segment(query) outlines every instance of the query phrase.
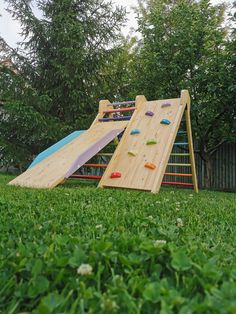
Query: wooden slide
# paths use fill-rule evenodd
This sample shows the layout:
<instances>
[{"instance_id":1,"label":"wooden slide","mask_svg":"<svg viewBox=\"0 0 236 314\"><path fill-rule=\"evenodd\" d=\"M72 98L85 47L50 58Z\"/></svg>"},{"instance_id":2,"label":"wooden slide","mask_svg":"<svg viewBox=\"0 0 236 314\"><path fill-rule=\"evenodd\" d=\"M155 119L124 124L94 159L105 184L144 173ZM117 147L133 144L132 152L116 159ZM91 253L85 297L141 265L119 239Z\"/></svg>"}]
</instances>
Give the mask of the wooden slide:
<instances>
[{"instance_id":1,"label":"wooden slide","mask_svg":"<svg viewBox=\"0 0 236 314\"><path fill-rule=\"evenodd\" d=\"M137 189L149 191L156 193L159 191L165 171L182 117L187 106L191 105L188 91L181 91L181 98L153 101L148 101L137 107L127 128L99 184L99 187L111 187ZM121 177L111 178L111 173L121 173ZM136 131L141 133L134 134Z\"/></svg>"},{"instance_id":2,"label":"wooden slide","mask_svg":"<svg viewBox=\"0 0 236 314\"><path fill-rule=\"evenodd\" d=\"M64 146L31 168L30 168L9 183L11 185L16 185L24 187L39 188L52 188L62 182L71 175L85 163L122 132L127 125L128 121L120 121L105 123L107 122L97 122L97 118L95 122L87 131Z\"/></svg>"}]
</instances>

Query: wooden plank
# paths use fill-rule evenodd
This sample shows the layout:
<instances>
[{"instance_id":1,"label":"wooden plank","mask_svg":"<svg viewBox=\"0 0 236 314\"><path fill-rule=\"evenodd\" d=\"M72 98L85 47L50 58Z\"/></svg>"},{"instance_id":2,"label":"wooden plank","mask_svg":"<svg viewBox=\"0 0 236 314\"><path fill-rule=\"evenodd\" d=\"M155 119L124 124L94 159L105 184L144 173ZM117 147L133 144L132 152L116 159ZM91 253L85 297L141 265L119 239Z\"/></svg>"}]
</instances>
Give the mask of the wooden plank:
<instances>
[{"instance_id":1,"label":"wooden plank","mask_svg":"<svg viewBox=\"0 0 236 314\"><path fill-rule=\"evenodd\" d=\"M144 101L137 109L134 113L130 122L100 182L99 187L103 186L138 189L148 191L157 192L161 184L171 151L186 104L178 99L171 99L165 100L171 103L171 107L162 108L163 101ZM122 172L121 178L111 179L110 177L111 173L116 171ZM145 167L146 162L150 162L156 165L156 169L152 170ZM149 139L155 139L158 143L154 145L145 145ZM167 119L171 121L170 125L159 124L162 119ZM136 135L130 135L131 130L138 129L142 132ZM155 114L151 117L144 115L147 111L151 111ZM133 157L128 154L129 150L138 153ZM168 151L166 154L166 147L168 144ZM159 176L158 183L156 177Z\"/></svg>"},{"instance_id":2,"label":"wooden plank","mask_svg":"<svg viewBox=\"0 0 236 314\"><path fill-rule=\"evenodd\" d=\"M95 156L113 156L113 153L99 153Z\"/></svg>"},{"instance_id":3,"label":"wooden plank","mask_svg":"<svg viewBox=\"0 0 236 314\"><path fill-rule=\"evenodd\" d=\"M190 114L190 96L188 95L187 103L187 107L185 111L185 116L187 132L187 136L189 145L189 149L191 166L191 171L193 175L192 179L193 181L194 190L197 194L198 192L198 186L196 170L195 160L193 144L192 136L192 132Z\"/></svg>"},{"instance_id":4,"label":"wooden plank","mask_svg":"<svg viewBox=\"0 0 236 314\"><path fill-rule=\"evenodd\" d=\"M168 176L172 176L187 177L192 177L192 174L186 173L166 173L163 175Z\"/></svg>"},{"instance_id":5,"label":"wooden plank","mask_svg":"<svg viewBox=\"0 0 236 314\"><path fill-rule=\"evenodd\" d=\"M188 142L177 142L173 144L176 146L187 146L188 144Z\"/></svg>"},{"instance_id":6,"label":"wooden plank","mask_svg":"<svg viewBox=\"0 0 236 314\"><path fill-rule=\"evenodd\" d=\"M107 166L107 164L89 164L87 163L83 165L83 167L87 167L102 168L106 168Z\"/></svg>"},{"instance_id":7,"label":"wooden plank","mask_svg":"<svg viewBox=\"0 0 236 314\"><path fill-rule=\"evenodd\" d=\"M64 179L72 174L90 158L90 150L95 154L104 147L97 147L97 142L105 139L109 141L116 137L118 133L122 131L127 126L127 122L123 121L121 122L101 123L97 123L79 137L75 139L44 160L10 182L9 184L37 188L52 188L64 181ZM88 158L85 162L83 158Z\"/></svg>"},{"instance_id":8,"label":"wooden plank","mask_svg":"<svg viewBox=\"0 0 236 314\"><path fill-rule=\"evenodd\" d=\"M73 174L75 175L72 175L68 178L79 179L90 179L99 180L103 177L102 176L92 175L79 175Z\"/></svg>"},{"instance_id":9,"label":"wooden plank","mask_svg":"<svg viewBox=\"0 0 236 314\"><path fill-rule=\"evenodd\" d=\"M130 120L131 118L131 116L120 116L122 117L118 117L104 118L99 118L98 121L103 122L115 121L119 121Z\"/></svg>"},{"instance_id":10,"label":"wooden plank","mask_svg":"<svg viewBox=\"0 0 236 314\"><path fill-rule=\"evenodd\" d=\"M113 113L126 112L133 111L137 108L135 107L130 107L126 108L114 109L108 110L106 110L102 113L106 114L109 113Z\"/></svg>"},{"instance_id":11,"label":"wooden plank","mask_svg":"<svg viewBox=\"0 0 236 314\"><path fill-rule=\"evenodd\" d=\"M171 156L190 156L190 154L188 153L171 153Z\"/></svg>"},{"instance_id":12,"label":"wooden plank","mask_svg":"<svg viewBox=\"0 0 236 314\"><path fill-rule=\"evenodd\" d=\"M153 188L152 187L152 192L155 193L159 192L159 191L164 175L171 152L173 148L177 133L179 129L182 120L183 114L187 104L189 96L189 94L187 90L183 90L182 92L181 90L181 96L176 105L177 110L173 113L174 115L174 119L175 123L173 123L172 128L173 129L167 130L167 133L165 141L163 144L162 153L159 165L159 169L157 173Z\"/></svg>"},{"instance_id":13,"label":"wooden plank","mask_svg":"<svg viewBox=\"0 0 236 314\"><path fill-rule=\"evenodd\" d=\"M114 102L109 105L109 106L113 106L128 105L135 104L135 101L125 101L121 102Z\"/></svg>"},{"instance_id":14,"label":"wooden plank","mask_svg":"<svg viewBox=\"0 0 236 314\"><path fill-rule=\"evenodd\" d=\"M174 166L187 167L191 167L191 164L187 163L169 163L166 165L170 166Z\"/></svg>"},{"instance_id":15,"label":"wooden plank","mask_svg":"<svg viewBox=\"0 0 236 314\"><path fill-rule=\"evenodd\" d=\"M186 186L193 187L193 184L192 183L178 182L168 182L164 181L163 180L162 185L173 185Z\"/></svg>"}]
</instances>

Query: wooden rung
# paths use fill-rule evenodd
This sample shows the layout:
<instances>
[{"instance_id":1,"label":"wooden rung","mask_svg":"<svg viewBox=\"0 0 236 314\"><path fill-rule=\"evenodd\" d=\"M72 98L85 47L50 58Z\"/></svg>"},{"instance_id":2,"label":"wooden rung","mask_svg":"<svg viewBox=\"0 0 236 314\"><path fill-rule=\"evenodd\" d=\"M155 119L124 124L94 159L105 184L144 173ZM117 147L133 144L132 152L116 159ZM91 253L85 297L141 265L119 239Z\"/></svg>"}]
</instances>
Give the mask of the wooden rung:
<instances>
[{"instance_id":1,"label":"wooden rung","mask_svg":"<svg viewBox=\"0 0 236 314\"><path fill-rule=\"evenodd\" d=\"M120 117L104 118L100 118L97 120L101 122L112 121L123 121L130 120L131 118L131 116L122 116L124 117Z\"/></svg>"},{"instance_id":2,"label":"wooden rung","mask_svg":"<svg viewBox=\"0 0 236 314\"><path fill-rule=\"evenodd\" d=\"M192 175L193 174L179 173L166 173L163 175L168 176L176 176L187 177L191 177Z\"/></svg>"},{"instance_id":3,"label":"wooden rung","mask_svg":"<svg viewBox=\"0 0 236 314\"><path fill-rule=\"evenodd\" d=\"M71 175L70 178L81 179L94 179L98 180L102 178L102 176L90 175Z\"/></svg>"},{"instance_id":4,"label":"wooden rung","mask_svg":"<svg viewBox=\"0 0 236 314\"><path fill-rule=\"evenodd\" d=\"M125 101L123 102L114 102L110 104L107 105L109 106L113 106L126 105L135 104L135 101Z\"/></svg>"},{"instance_id":5,"label":"wooden rung","mask_svg":"<svg viewBox=\"0 0 236 314\"><path fill-rule=\"evenodd\" d=\"M117 109L107 110L103 111L104 114L109 113L125 112L133 111L137 108L135 107L129 107L127 108L123 108Z\"/></svg>"},{"instance_id":6,"label":"wooden rung","mask_svg":"<svg viewBox=\"0 0 236 314\"><path fill-rule=\"evenodd\" d=\"M187 131L179 131L178 130L177 135L181 136L179 135L183 135L187 134Z\"/></svg>"},{"instance_id":7,"label":"wooden rung","mask_svg":"<svg viewBox=\"0 0 236 314\"><path fill-rule=\"evenodd\" d=\"M189 186L193 187L193 184L189 183L179 182L169 182L163 181L162 184L165 185L176 185L185 186Z\"/></svg>"},{"instance_id":8,"label":"wooden rung","mask_svg":"<svg viewBox=\"0 0 236 314\"><path fill-rule=\"evenodd\" d=\"M190 156L190 154L188 153L171 153L171 156Z\"/></svg>"},{"instance_id":9,"label":"wooden rung","mask_svg":"<svg viewBox=\"0 0 236 314\"><path fill-rule=\"evenodd\" d=\"M95 155L97 156L113 156L113 153L99 153L97 154Z\"/></svg>"},{"instance_id":10,"label":"wooden rung","mask_svg":"<svg viewBox=\"0 0 236 314\"><path fill-rule=\"evenodd\" d=\"M106 168L107 166L107 164L87 164L89 163L85 164L84 163L83 167L87 167L102 168Z\"/></svg>"},{"instance_id":11,"label":"wooden rung","mask_svg":"<svg viewBox=\"0 0 236 314\"><path fill-rule=\"evenodd\" d=\"M168 163L168 166L183 166L190 167L191 165L192 164L182 163Z\"/></svg>"},{"instance_id":12,"label":"wooden rung","mask_svg":"<svg viewBox=\"0 0 236 314\"><path fill-rule=\"evenodd\" d=\"M176 146L178 145L179 146L185 146L189 144L186 142L177 142L173 144Z\"/></svg>"}]
</instances>

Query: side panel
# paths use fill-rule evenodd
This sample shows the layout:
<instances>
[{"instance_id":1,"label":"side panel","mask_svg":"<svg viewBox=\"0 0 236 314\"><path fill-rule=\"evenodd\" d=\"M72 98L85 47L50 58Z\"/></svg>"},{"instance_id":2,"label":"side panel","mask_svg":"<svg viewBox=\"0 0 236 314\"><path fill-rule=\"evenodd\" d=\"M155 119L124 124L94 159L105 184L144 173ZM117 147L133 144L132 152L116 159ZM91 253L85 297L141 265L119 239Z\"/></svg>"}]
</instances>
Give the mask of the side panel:
<instances>
[{"instance_id":1,"label":"side panel","mask_svg":"<svg viewBox=\"0 0 236 314\"><path fill-rule=\"evenodd\" d=\"M29 169L33 167L37 164L42 161L46 158L48 157L73 140L78 137L86 131L82 130L80 131L75 131L59 141L42 152L35 158L28 168Z\"/></svg>"}]
</instances>

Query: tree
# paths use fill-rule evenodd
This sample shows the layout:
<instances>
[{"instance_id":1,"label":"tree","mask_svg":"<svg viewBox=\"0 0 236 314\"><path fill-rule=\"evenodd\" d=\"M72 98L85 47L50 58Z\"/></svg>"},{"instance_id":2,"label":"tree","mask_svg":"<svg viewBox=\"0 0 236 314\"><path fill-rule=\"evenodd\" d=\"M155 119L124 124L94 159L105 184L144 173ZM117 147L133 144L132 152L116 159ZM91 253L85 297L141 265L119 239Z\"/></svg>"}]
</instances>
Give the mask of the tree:
<instances>
[{"instance_id":1,"label":"tree","mask_svg":"<svg viewBox=\"0 0 236 314\"><path fill-rule=\"evenodd\" d=\"M227 141L235 140L235 118L236 107L231 96L232 80L227 61L229 57L228 46L228 30L226 26L225 14L226 6L223 4L215 6L211 5L209 0L179 0L175 1L169 0L151 0L139 5L139 29L143 37L138 53L136 86L137 92L142 91L150 100L165 97L178 97L181 89L189 89L192 99L192 118L195 137L199 143L199 153L206 166L205 186L210 187L212 180L212 172L211 165L213 156L219 147Z\"/></svg>"},{"instance_id":2,"label":"tree","mask_svg":"<svg viewBox=\"0 0 236 314\"><path fill-rule=\"evenodd\" d=\"M0 118L1 124L0 128L2 152L5 156L9 155L7 161L17 160L25 163L41 150L71 130L87 128L93 119L98 107L99 97L105 98L107 93L112 94L111 90L105 89L105 96L102 89L106 84L105 79L102 74L104 68L115 59L118 52L117 44L120 38L119 30L124 21L125 11L121 8L113 8L112 3L101 0L46 0L36 1L36 5L42 14L42 18L36 17L31 5L31 1L19 0L7 0L8 10L20 23L24 40L16 50L12 51L11 56L20 75L16 75L4 67L1 67L0 90L0 98L5 100L4 108L1 112ZM13 153L12 146L16 152L22 152L18 154Z\"/></svg>"}]
</instances>

